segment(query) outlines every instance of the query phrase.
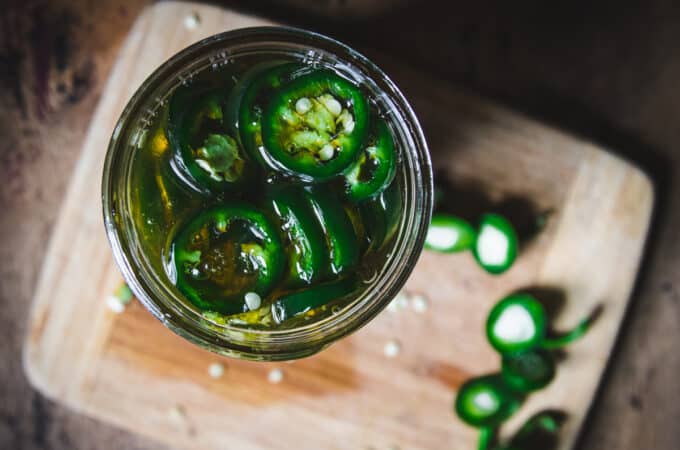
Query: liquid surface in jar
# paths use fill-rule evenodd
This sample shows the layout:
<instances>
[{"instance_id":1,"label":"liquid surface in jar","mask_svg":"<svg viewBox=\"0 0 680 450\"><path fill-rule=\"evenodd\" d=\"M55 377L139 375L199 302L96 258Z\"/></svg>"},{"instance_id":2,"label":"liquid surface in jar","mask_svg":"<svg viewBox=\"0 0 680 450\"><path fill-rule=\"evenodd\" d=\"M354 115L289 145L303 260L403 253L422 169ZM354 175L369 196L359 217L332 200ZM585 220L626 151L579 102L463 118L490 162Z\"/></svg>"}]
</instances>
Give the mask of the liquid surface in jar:
<instances>
[{"instance_id":1,"label":"liquid surface in jar","mask_svg":"<svg viewBox=\"0 0 680 450\"><path fill-rule=\"evenodd\" d=\"M309 66L301 60L259 56L241 57L227 65L202 71L177 86L159 106L145 130L132 159L129 192L134 223L148 259L153 267L160 267L188 304L200 310L205 319L216 323L262 329L293 328L338 312L364 291L378 277L393 246L403 215L403 174L394 127L375 103L370 90L343 74L327 68Z\"/></svg>"}]
</instances>

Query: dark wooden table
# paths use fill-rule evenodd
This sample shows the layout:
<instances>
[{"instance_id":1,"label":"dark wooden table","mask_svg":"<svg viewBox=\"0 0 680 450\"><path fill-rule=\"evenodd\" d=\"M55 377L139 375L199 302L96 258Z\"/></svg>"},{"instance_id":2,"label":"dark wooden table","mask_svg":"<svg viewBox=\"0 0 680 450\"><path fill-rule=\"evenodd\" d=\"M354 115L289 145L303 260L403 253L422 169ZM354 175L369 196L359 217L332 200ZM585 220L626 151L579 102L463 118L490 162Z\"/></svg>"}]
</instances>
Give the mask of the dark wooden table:
<instances>
[{"instance_id":1,"label":"dark wooden table","mask_svg":"<svg viewBox=\"0 0 680 450\"><path fill-rule=\"evenodd\" d=\"M642 165L658 183L658 204L653 228L634 299L607 374L578 448L627 450L680 448L680 266L680 187L674 182L680 167L680 3L673 0L629 2L591 2L499 1L482 4L444 1L417 2L375 18L346 23L293 13L278 4L261 4L253 11L333 35L360 49L372 48L397 56L411 64L574 132L593 138ZM28 308L45 248L91 116L118 49L133 20L147 1L11 0L0 11L0 336L0 449L159 449L158 445L73 413L43 398L29 386L22 372L20 352Z\"/></svg>"}]
</instances>

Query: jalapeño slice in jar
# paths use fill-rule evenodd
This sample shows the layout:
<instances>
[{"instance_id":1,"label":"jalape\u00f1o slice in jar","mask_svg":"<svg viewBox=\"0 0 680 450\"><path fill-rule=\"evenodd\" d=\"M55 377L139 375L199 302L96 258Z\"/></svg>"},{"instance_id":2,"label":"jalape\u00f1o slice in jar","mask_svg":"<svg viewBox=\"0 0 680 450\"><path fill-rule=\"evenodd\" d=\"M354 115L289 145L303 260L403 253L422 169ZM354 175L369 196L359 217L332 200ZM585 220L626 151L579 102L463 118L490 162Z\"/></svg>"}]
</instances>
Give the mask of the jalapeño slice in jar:
<instances>
[{"instance_id":1,"label":"jalape\u00f1o slice in jar","mask_svg":"<svg viewBox=\"0 0 680 450\"><path fill-rule=\"evenodd\" d=\"M399 223L403 200L399 185L395 180L383 192L376 196L366 199L358 204L359 213L365 229L368 241L368 250L375 250L380 248L394 236L397 230Z\"/></svg>"},{"instance_id":2,"label":"jalape\u00f1o slice in jar","mask_svg":"<svg viewBox=\"0 0 680 450\"><path fill-rule=\"evenodd\" d=\"M234 134L241 140L239 131L241 122L241 105L246 92L256 79L266 72L276 67L282 67L288 63L280 61L267 61L255 65L247 70L239 76L234 88L230 91L224 106L224 119L225 123ZM261 116L261 114L256 117L258 123Z\"/></svg>"},{"instance_id":3,"label":"jalape\u00f1o slice in jar","mask_svg":"<svg viewBox=\"0 0 680 450\"><path fill-rule=\"evenodd\" d=\"M174 150L174 156L183 170L187 172L200 190L222 191L244 181L248 174L247 161L234 137L230 135L224 123L222 105L228 91L222 88L181 86L173 95L170 101L167 124L168 138Z\"/></svg>"},{"instance_id":4,"label":"jalape\u00f1o slice in jar","mask_svg":"<svg viewBox=\"0 0 680 450\"><path fill-rule=\"evenodd\" d=\"M276 193L272 199L273 209L280 221L284 237L284 249L288 255L288 284L294 286L307 285L321 278L328 270L328 252L326 248L323 231L304 193L299 189L289 188Z\"/></svg>"},{"instance_id":5,"label":"jalape\u00f1o slice in jar","mask_svg":"<svg viewBox=\"0 0 680 450\"><path fill-rule=\"evenodd\" d=\"M280 297L273 302L271 308L273 320L277 323L281 323L294 317L298 316L342 298L352 293L357 287L357 283L355 279L350 277L322 284Z\"/></svg>"},{"instance_id":6,"label":"jalape\u00f1o slice in jar","mask_svg":"<svg viewBox=\"0 0 680 450\"><path fill-rule=\"evenodd\" d=\"M200 213L180 231L173 243L173 248L177 287L187 298L199 308L226 314L234 314L249 311L247 297L251 292L263 297L268 293L280 276L284 264L281 243L275 228L264 215L245 202L226 206L217 206Z\"/></svg>"},{"instance_id":7,"label":"jalape\u00f1o slice in jar","mask_svg":"<svg viewBox=\"0 0 680 450\"><path fill-rule=\"evenodd\" d=\"M330 262L330 273L337 275L355 266L359 258L359 241L351 221L340 201L329 192L321 188L306 191L306 196L323 231Z\"/></svg>"},{"instance_id":8,"label":"jalape\u00f1o slice in jar","mask_svg":"<svg viewBox=\"0 0 680 450\"><path fill-rule=\"evenodd\" d=\"M326 179L339 174L356 158L366 137L369 114L369 108L366 98L359 88L347 80L327 70L318 70L293 80L284 86L275 94L265 110L262 120L262 136L265 147L271 158L282 170L304 177L313 181Z\"/></svg>"},{"instance_id":9,"label":"jalape\u00f1o slice in jar","mask_svg":"<svg viewBox=\"0 0 680 450\"><path fill-rule=\"evenodd\" d=\"M262 117L266 103L271 97L283 84L309 70L296 63L270 64L265 63L255 67L240 80L227 103L228 116L232 126L236 126L243 146L248 154L265 166L272 166L268 163L266 153L263 146L262 131ZM237 122L234 124L232 116L234 109L238 110Z\"/></svg>"},{"instance_id":10,"label":"jalape\u00f1o slice in jar","mask_svg":"<svg viewBox=\"0 0 680 450\"><path fill-rule=\"evenodd\" d=\"M392 181L396 172L396 158L393 139L388 126L383 120L378 119L374 121L374 129L370 132L366 143L355 161L345 172L345 177L348 195L352 200L359 201L375 195L383 191Z\"/></svg>"}]
</instances>

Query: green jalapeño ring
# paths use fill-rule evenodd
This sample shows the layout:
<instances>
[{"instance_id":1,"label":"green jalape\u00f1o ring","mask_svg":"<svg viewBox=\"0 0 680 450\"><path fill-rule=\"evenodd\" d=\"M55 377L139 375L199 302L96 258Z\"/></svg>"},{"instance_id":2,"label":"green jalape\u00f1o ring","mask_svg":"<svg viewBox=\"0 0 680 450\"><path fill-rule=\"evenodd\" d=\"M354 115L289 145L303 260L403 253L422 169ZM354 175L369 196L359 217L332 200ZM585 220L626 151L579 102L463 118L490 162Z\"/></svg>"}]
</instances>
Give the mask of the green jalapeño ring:
<instances>
[{"instance_id":1,"label":"green jalape\u00f1o ring","mask_svg":"<svg viewBox=\"0 0 680 450\"><path fill-rule=\"evenodd\" d=\"M291 28L263 27L241 29L212 36L184 49L159 67L139 88L122 113L111 138L103 173L103 212L108 239L125 280L144 306L168 328L191 342L216 353L242 359L272 361L310 356L369 322L397 295L412 271L422 249L432 210L432 169L423 132L409 104L393 82L369 60L347 46L322 35Z\"/></svg>"}]
</instances>

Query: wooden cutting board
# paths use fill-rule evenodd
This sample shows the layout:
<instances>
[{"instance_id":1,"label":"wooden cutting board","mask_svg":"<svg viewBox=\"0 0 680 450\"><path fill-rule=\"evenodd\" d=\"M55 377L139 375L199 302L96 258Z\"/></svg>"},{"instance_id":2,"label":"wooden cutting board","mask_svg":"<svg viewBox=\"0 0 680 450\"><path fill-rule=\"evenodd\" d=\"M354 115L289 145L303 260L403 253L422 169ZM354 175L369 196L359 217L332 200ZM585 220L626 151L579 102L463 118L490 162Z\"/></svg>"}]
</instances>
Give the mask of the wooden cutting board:
<instances>
[{"instance_id":1,"label":"wooden cutting board","mask_svg":"<svg viewBox=\"0 0 680 450\"><path fill-rule=\"evenodd\" d=\"M456 180L455 205L465 210L502 208L510 212L555 210L545 230L526 247L517 264L500 278L484 274L468 255L423 254L405 290L426 297L428 309L418 312L411 305L384 312L366 327L314 357L288 364L256 363L225 359L199 349L169 332L136 302L120 315L108 310L105 300L121 280L105 237L101 211L100 184L103 159L111 131L126 102L147 75L173 53L203 37L229 29L265 23L261 20L203 4L159 3L146 10L133 27L96 111L49 247L36 292L24 354L25 369L32 383L49 397L80 411L181 448L278 449L476 449L476 432L459 421L450 410L456 390L466 378L498 370L500 360L484 340L483 323L494 302L512 290L538 287L562 293L565 300L555 326L569 327L600 303L605 309L590 333L570 348L552 385L531 397L503 431L507 435L533 413L546 408L564 410L568 416L560 435L560 449L571 449L591 403L623 317L641 257L654 199L651 181L636 168L594 144L560 132L382 58L376 59L406 92L423 124L439 176ZM222 362L226 372L218 379L209 377L208 366L215 362ZM385 356L386 343L397 340L402 351L395 357ZM283 369L283 379L278 385L267 381L270 370Z\"/></svg>"}]
</instances>

